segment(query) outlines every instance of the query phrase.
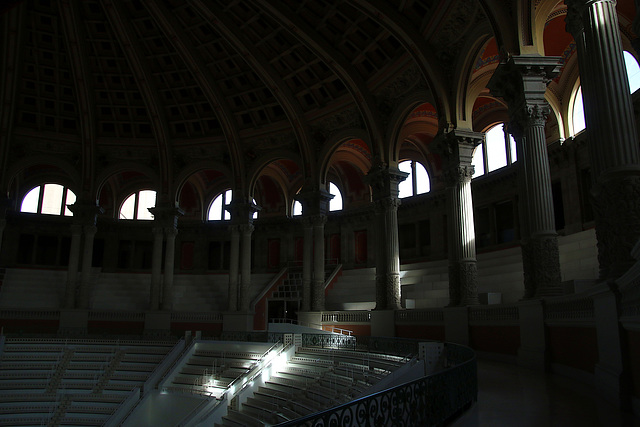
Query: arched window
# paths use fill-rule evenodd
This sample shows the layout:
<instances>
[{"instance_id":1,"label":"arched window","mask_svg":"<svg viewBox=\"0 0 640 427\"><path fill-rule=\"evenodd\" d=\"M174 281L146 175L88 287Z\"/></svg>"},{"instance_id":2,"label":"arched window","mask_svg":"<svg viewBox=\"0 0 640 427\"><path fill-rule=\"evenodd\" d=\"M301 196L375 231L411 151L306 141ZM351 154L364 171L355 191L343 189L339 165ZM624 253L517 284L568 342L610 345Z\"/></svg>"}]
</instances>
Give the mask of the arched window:
<instances>
[{"instance_id":1,"label":"arched window","mask_svg":"<svg viewBox=\"0 0 640 427\"><path fill-rule=\"evenodd\" d=\"M400 198L410 197L416 195L425 193L430 191L430 178L424 166L419 162L411 160L407 160L399 163L398 165L398 169L403 172L409 173L406 179L400 183L398 189Z\"/></svg>"},{"instance_id":2,"label":"arched window","mask_svg":"<svg viewBox=\"0 0 640 427\"><path fill-rule=\"evenodd\" d=\"M586 128L586 124L584 114L583 96L582 95L581 86L579 86L576 91L573 102L571 114L572 122L572 136L577 134ZM623 51L623 55L629 84L629 88L631 95L639 89L640 89L640 66L633 55L627 51Z\"/></svg>"},{"instance_id":3,"label":"arched window","mask_svg":"<svg viewBox=\"0 0 640 427\"><path fill-rule=\"evenodd\" d=\"M66 207L75 203L76 199L76 195L70 190L58 184L43 184L45 185L35 187L28 192L23 199L21 206L21 212L55 215L73 216L73 213Z\"/></svg>"},{"instance_id":4,"label":"arched window","mask_svg":"<svg viewBox=\"0 0 640 427\"><path fill-rule=\"evenodd\" d=\"M156 192L151 190L142 190L130 195L121 206L119 216L120 219L136 220L153 220L154 217L148 209L154 207L156 203Z\"/></svg>"},{"instance_id":5,"label":"arched window","mask_svg":"<svg viewBox=\"0 0 640 427\"><path fill-rule=\"evenodd\" d=\"M231 219L231 215L226 209L231 201L232 199L232 190L229 189L220 194L215 198L210 206L208 215L208 219L213 221L222 220L227 220Z\"/></svg>"},{"instance_id":6,"label":"arched window","mask_svg":"<svg viewBox=\"0 0 640 427\"><path fill-rule=\"evenodd\" d=\"M231 215L227 209L233 198L232 190L228 189L222 193L217 196L213 201L210 206L208 214L208 220L212 221L227 220L231 220ZM258 212L254 212L253 219L257 219L258 215ZM253 204L256 204L255 199L252 199Z\"/></svg>"},{"instance_id":7,"label":"arched window","mask_svg":"<svg viewBox=\"0 0 640 427\"><path fill-rule=\"evenodd\" d=\"M342 210L343 206L343 201L341 193L337 186L333 182L329 182L329 193L334 196L329 203L329 211L337 211Z\"/></svg>"},{"instance_id":8,"label":"arched window","mask_svg":"<svg viewBox=\"0 0 640 427\"><path fill-rule=\"evenodd\" d=\"M472 164L474 167L474 178L504 167L514 163L517 159L517 154L515 142L513 138L508 132L505 124L499 124L492 127L485 133L485 137L482 143L475 148L472 159Z\"/></svg>"}]
</instances>

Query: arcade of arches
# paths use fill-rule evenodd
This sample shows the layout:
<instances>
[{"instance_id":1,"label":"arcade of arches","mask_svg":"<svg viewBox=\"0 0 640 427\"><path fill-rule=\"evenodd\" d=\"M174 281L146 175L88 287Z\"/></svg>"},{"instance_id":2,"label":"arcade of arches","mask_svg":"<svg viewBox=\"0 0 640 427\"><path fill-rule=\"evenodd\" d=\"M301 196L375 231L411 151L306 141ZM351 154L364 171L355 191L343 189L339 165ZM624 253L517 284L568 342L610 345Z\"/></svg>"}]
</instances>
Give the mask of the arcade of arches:
<instances>
[{"instance_id":1,"label":"arcade of arches","mask_svg":"<svg viewBox=\"0 0 640 427\"><path fill-rule=\"evenodd\" d=\"M361 333L454 340L540 368L564 364L591 377L614 400L640 405L639 282L628 275L634 271L640 234L640 155L634 105L626 65L640 58L636 4L630 0L413 0L409 1L331 0L315 1L218 0L14 0L2 5L0 104L0 248L2 325L10 331L28 310L43 309L58 313L53 331L135 330L168 332L183 329L265 330L267 317L290 317L318 324L333 319ZM15 275L53 270L49 283L59 297L41 302L9 294ZM553 324L552 304L572 312L576 295L588 301L590 321ZM473 317L494 297L511 320ZM137 323L101 313L120 311L141 314Z\"/></svg>"}]
</instances>

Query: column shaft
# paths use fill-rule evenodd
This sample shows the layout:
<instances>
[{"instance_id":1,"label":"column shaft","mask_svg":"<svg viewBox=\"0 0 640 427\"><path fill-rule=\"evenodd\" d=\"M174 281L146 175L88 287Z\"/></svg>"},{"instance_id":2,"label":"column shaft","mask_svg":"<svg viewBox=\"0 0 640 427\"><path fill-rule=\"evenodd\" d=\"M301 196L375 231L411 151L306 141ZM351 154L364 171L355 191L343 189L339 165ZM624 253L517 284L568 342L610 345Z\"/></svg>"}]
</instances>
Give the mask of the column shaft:
<instances>
[{"instance_id":1,"label":"column shaft","mask_svg":"<svg viewBox=\"0 0 640 427\"><path fill-rule=\"evenodd\" d=\"M83 226L84 236L84 246L82 262L81 290L80 293L80 308L86 309L90 308L90 301L92 288L91 275L91 270L93 249L94 237L97 231L96 226Z\"/></svg>"},{"instance_id":2,"label":"column shaft","mask_svg":"<svg viewBox=\"0 0 640 427\"><path fill-rule=\"evenodd\" d=\"M154 242L153 240L152 263L151 281L150 292L150 310L158 310L160 307L160 297L162 277L161 272L163 236L164 236L162 227L154 227L153 230Z\"/></svg>"},{"instance_id":3,"label":"column shaft","mask_svg":"<svg viewBox=\"0 0 640 427\"><path fill-rule=\"evenodd\" d=\"M240 247L240 232L238 226L231 226L230 260L228 294L228 311L238 311L238 286Z\"/></svg>"},{"instance_id":4,"label":"column shaft","mask_svg":"<svg viewBox=\"0 0 640 427\"><path fill-rule=\"evenodd\" d=\"M69 257L69 261L65 294L65 299L64 306L67 308L75 308L76 300L76 292L78 272L80 253L80 249L82 234L82 225L72 225L71 228L72 234Z\"/></svg>"},{"instance_id":5,"label":"column shaft","mask_svg":"<svg viewBox=\"0 0 640 427\"><path fill-rule=\"evenodd\" d=\"M326 221L326 216L322 215L312 217L313 225L314 248L313 259L313 278L311 287L312 291L311 306L311 311L320 311L324 310L324 288L325 270L324 247L324 225Z\"/></svg>"},{"instance_id":6,"label":"column shaft","mask_svg":"<svg viewBox=\"0 0 640 427\"><path fill-rule=\"evenodd\" d=\"M251 281L251 236L254 228L253 225L241 225L242 235L242 241L241 250L242 254L241 261L241 277L239 297L240 298L239 311L249 311L250 307L249 292Z\"/></svg>"},{"instance_id":7,"label":"column shaft","mask_svg":"<svg viewBox=\"0 0 640 427\"><path fill-rule=\"evenodd\" d=\"M312 269L313 227L308 221L303 222L304 229L302 277L302 311L311 311L311 281Z\"/></svg>"},{"instance_id":8,"label":"column shaft","mask_svg":"<svg viewBox=\"0 0 640 427\"><path fill-rule=\"evenodd\" d=\"M383 262L386 263L385 273L386 277L385 284L385 308L388 310L396 310L401 308L400 268L399 251L399 238L398 231L397 210L400 203L399 199L395 197L390 197L384 201L383 225L382 236L387 236L387 241L384 247L384 255Z\"/></svg>"},{"instance_id":9,"label":"column shaft","mask_svg":"<svg viewBox=\"0 0 640 427\"><path fill-rule=\"evenodd\" d=\"M567 16L567 30L572 33L577 45L590 158L594 183L592 190L601 278L617 278L634 264L631 250L640 237L640 205L628 201L637 199L640 192L640 150L635 129L634 113L623 56L615 0L564 0L568 7Z\"/></svg>"},{"instance_id":10,"label":"column shaft","mask_svg":"<svg viewBox=\"0 0 640 427\"><path fill-rule=\"evenodd\" d=\"M173 303L173 283L174 275L175 253L175 239L178 232L176 228L169 228L165 230L166 243L165 264L163 281L162 304L162 310L171 310Z\"/></svg>"}]
</instances>

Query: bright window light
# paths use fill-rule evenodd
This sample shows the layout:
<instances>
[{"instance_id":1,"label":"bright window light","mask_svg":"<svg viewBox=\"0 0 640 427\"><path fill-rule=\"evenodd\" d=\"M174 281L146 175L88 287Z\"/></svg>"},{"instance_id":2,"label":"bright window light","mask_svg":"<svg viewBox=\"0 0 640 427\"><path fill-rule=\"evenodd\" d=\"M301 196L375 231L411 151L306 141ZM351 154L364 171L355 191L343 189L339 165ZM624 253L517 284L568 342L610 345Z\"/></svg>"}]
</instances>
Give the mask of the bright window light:
<instances>
[{"instance_id":1,"label":"bright window light","mask_svg":"<svg viewBox=\"0 0 640 427\"><path fill-rule=\"evenodd\" d=\"M472 159L472 165L474 166L474 170L473 177L483 176L485 172L484 167L483 144L476 146L473 152Z\"/></svg>"},{"instance_id":2,"label":"bright window light","mask_svg":"<svg viewBox=\"0 0 640 427\"><path fill-rule=\"evenodd\" d=\"M489 172L507 166L507 156L505 143L504 132L501 125L497 125L490 129L486 134L486 146L488 170Z\"/></svg>"},{"instance_id":3,"label":"bright window light","mask_svg":"<svg viewBox=\"0 0 640 427\"><path fill-rule=\"evenodd\" d=\"M343 206L343 202L341 193L337 186L331 182L329 184L329 193L334 196L329 203L329 211L337 211L342 210Z\"/></svg>"},{"instance_id":4,"label":"bright window light","mask_svg":"<svg viewBox=\"0 0 640 427\"><path fill-rule=\"evenodd\" d=\"M412 174L411 161L403 161L398 164L398 169L402 172L409 173L409 176L404 180L399 183L398 188L398 198L404 198L408 197L413 196Z\"/></svg>"},{"instance_id":5,"label":"bright window light","mask_svg":"<svg viewBox=\"0 0 640 427\"><path fill-rule=\"evenodd\" d=\"M156 192L151 190L143 190L130 195L123 203L120 210L119 217L121 219L148 220L153 220L153 216L148 209L154 207L156 202Z\"/></svg>"},{"instance_id":6,"label":"bright window light","mask_svg":"<svg viewBox=\"0 0 640 427\"><path fill-rule=\"evenodd\" d=\"M66 194L66 200L64 210L64 216L73 216L73 213L69 210L68 206L71 205L75 204L76 200L76 196L72 191L67 189Z\"/></svg>"},{"instance_id":7,"label":"bright window light","mask_svg":"<svg viewBox=\"0 0 640 427\"><path fill-rule=\"evenodd\" d=\"M581 89L581 85L577 90L574 101L572 114L573 128L573 136L580 132L586 128L584 113L583 100Z\"/></svg>"},{"instance_id":8,"label":"bright window light","mask_svg":"<svg viewBox=\"0 0 640 427\"><path fill-rule=\"evenodd\" d=\"M72 216L73 214L66 205L74 204L76 200L75 194L70 190L61 185L48 183L34 188L29 191L23 199L21 206L21 212L46 214L51 215L59 215Z\"/></svg>"},{"instance_id":9,"label":"bright window light","mask_svg":"<svg viewBox=\"0 0 640 427\"><path fill-rule=\"evenodd\" d=\"M40 186L38 186L29 191L23 200L21 208L21 212L33 213L37 213L39 196L40 192Z\"/></svg>"},{"instance_id":10,"label":"bright window light","mask_svg":"<svg viewBox=\"0 0 640 427\"><path fill-rule=\"evenodd\" d=\"M627 51L623 51L624 58L628 79L629 81L630 93L633 93L640 88L640 67L638 63L633 55Z\"/></svg>"},{"instance_id":11,"label":"bright window light","mask_svg":"<svg viewBox=\"0 0 640 427\"><path fill-rule=\"evenodd\" d=\"M430 179L425 167L419 162L414 162L415 168L416 194L422 194L430 191Z\"/></svg>"},{"instance_id":12,"label":"bright window light","mask_svg":"<svg viewBox=\"0 0 640 427\"><path fill-rule=\"evenodd\" d=\"M420 162L410 160L406 160L398 163L398 169L401 171L409 174L405 179L399 183L398 190L398 197L403 198L425 193L430 191L430 179L427 170Z\"/></svg>"},{"instance_id":13,"label":"bright window light","mask_svg":"<svg viewBox=\"0 0 640 427\"><path fill-rule=\"evenodd\" d=\"M226 209L229 204L232 200L232 190L228 189L216 197L210 206L209 211L208 218L210 221L229 220L231 219L231 215Z\"/></svg>"},{"instance_id":14,"label":"bright window light","mask_svg":"<svg viewBox=\"0 0 640 427\"><path fill-rule=\"evenodd\" d=\"M302 215L302 203L296 200L293 204L293 216L297 216Z\"/></svg>"}]
</instances>

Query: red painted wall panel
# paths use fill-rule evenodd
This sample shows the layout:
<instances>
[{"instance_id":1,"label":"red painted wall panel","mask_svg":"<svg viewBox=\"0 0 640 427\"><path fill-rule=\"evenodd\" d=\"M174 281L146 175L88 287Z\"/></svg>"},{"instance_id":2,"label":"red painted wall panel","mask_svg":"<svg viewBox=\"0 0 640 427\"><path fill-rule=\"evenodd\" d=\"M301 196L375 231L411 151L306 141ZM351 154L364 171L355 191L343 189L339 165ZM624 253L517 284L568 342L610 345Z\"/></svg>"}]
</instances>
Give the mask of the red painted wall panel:
<instances>
[{"instance_id":1,"label":"red painted wall panel","mask_svg":"<svg viewBox=\"0 0 640 427\"><path fill-rule=\"evenodd\" d=\"M593 373L595 365L598 360L597 335L595 328L585 327L549 326L547 329L547 341L551 363L556 363Z\"/></svg>"},{"instance_id":2,"label":"red painted wall panel","mask_svg":"<svg viewBox=\"0 0 640 427\"><path fill-rule=\"evenodd\" d=\"M509 326L487 325L470 325L469 329L470 337L470 346L479 351L511 355L517 355L518 348L520 347L520 329L518 325Z\"/></svg>"},{"instance_id":3,"label":"red painted wall panel","mask_svg":"<svg viewBox=\"0 0 640 427\"><path fill-rule=\"evenodd\" d=\"M439 341L443 341L445 337L444 325L399 325L397 324L395 328L397 338L398 337L416 339L423 339Z\"/></svg>"}]
</instances>

